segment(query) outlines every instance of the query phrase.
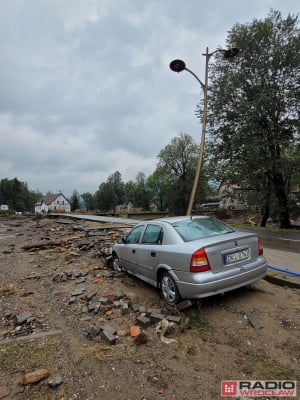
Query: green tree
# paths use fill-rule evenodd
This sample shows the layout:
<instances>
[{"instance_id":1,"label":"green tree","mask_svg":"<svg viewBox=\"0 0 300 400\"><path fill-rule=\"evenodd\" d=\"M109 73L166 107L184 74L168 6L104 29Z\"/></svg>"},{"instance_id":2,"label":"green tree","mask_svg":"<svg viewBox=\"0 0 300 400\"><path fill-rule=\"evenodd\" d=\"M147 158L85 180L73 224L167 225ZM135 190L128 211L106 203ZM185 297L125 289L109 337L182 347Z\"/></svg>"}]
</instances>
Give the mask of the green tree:
<instances>
[{"instance_id":1,"label":"green tree","mask_svg":"<svg viewBox=\"0 0 300 400\"><path fill-rule=\"evenodd\" d=\"M115 193L113 184L110 182L105 182L101 183L98 190L95 195L96 205L97 208L104 211L109 211L114 210L115 207L118 203L118 199L116 193Z\"/></svg>"},{"instance_id":2,"label":"green tree","mask_svg":"<svg viewBox=\"0 0 300 400\"><path fill-rule=\"evenodd\" d=\"M279 12L272 10L266 20L256 20L246 25L236 24L229 33L227 41L230 47L237 47L242 50L239 57L223 62L220 56L212 67L209 100L210 111L208 121L208 130L211 141L210 149L212 153L211 162L214 168L215 176L220 180L226 180L240 184L259 193L259 206L263 215L262 222L263 226L270 212L272 195L276 198L281 228L289 227L289 193L291 182L299 166L299 145L299 109L300 87L300 40L298 22L298 16L289 16L284 20Z\"/></svg>"},{"instance_id":3,"label":"green tree","mask_svg":"<svg viewBox=\"0 0 300 400\"><path fill-rule=\"evenodd\" d=\"M71 207L71 211L74 211L80 208L80 196L77 190L74 190L72 195L71 198L70 203Z\"/></svg>"},{"instance_id":4,"label":"green tree","mask_svg":"<svg viewBox=\"0 0 300 400\"><path fill-rule=\"evenodd\" d=\"M158 167L147 179L147 186L149 191L150 199L157 206L160 211L164 211L166 208L167 195L169 191L169 181L167 176L163 168Z\"/></svg>"},{"instance_id":5,"label":"green tree","mask_svg":"<svg viewBox=\"0 0 300 400\"><path fill-rule=\"evenodd\" d=\"M94 210L95 208L95 200L94 195L88 192L84 192L86 193L82 193L81 196L82 199L84 204L84 208L88 211Z\"/></svg>"},{"instance_id":6,"label":"green tree","mask_svg":"<svg viewBox=\"0 0 300 400\"><path fill-rule=\"evenodd\" d=\"M145 175L143 172L139 172L136 177L135 181L129 180L124 186L124 204L132 203L134 207L138 207L144 210L148 210L151 199L151 195L149 189L147 185L147 180Z\"/></svg>"},{"instance_id":7,"label":"green tree","mask_svg":"<svg viewBox=\"0 0 300 400\"><path fill-rule=\"evenodd\" d=\"M135 205L136 199L136 184L134 181L130 180L124 184L124 201L127 205L130 201L133 205Z\"/></svg>"},{"instance_id":8,"label":"green tree","mask_svg":"<svg viewBox=\"0 0 300 400\"><path fill-rule=\"evenodd\" d=\"M117 205L124 203L124 184L120 173L118 170L107 178L106 182L101 183L94 197L95 201L95 206L100 209L106 211L110 211L114 210Z\"/></svg>"},{"instance_id":9,"label":"green tree","mask_svg":"<svg viewBox=\"0 0 300 400\"><path fill-rule=\"evenodd\" d=\"M168 190L166 204L171 214L181 214L186 212L187 207L192 187L195 171L196 162L199 152L197 145L190 135L181 133L180 135L172 139L171 143L161 150L158 156L159 161L157 167L157 171L164 171L165 176L168 180ZM203 198L205 195L202 183L204 182L204 176L202 175L196 198L199 200L199 193Z\"/></svg>"},{"instance_id":10,"label":"green tree","mask_svg":"<svg viewBox=\"0 0 300 400\"><path fill-rule=\"evenodd\" d=\"M136 177L136 183L135 188L136 186L135 201L135 206L138 207L142 208L144 210L149 210L150 199L149 195L150 195L146 182L146 177L144 173L143 172L139 172Z\"/></svg>"},{"instance_id":11,"label":"green tree","mask_svg":"<svg viewBox=\"0 0 300 400\"><path fill-rule=\"evenodd\" d=\"M112 185L116 196L117 198L117 204L123 204L124 200L124 183L123 183L121 174L118 170L108 177L107 182L108 183Z\"/></svg>"}]
</instances>

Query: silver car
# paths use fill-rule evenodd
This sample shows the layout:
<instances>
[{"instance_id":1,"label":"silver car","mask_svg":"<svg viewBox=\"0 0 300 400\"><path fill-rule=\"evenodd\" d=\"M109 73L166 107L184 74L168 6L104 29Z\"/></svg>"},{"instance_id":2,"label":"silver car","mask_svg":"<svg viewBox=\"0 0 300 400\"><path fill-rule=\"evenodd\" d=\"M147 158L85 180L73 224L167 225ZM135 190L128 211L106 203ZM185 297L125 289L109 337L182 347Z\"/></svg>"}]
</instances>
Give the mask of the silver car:
<instances>
[{"instance_id":1,"label":"silver car","mask_svg":"<svg viewBox=\"0 0 300 400\"><path fill-rule=\"evenodd\" d=\"M112 253L115 270L123 270L160 289L164 299L168 304L173 306L183 299L198 299L226 292L252 283L264 277L267 269L267 264L264 257L261 239L255 234L237 231L219 220L205 216L182 216L142 222L137 225L122 239L113 245Z\"/></svg>"}]
</instances>

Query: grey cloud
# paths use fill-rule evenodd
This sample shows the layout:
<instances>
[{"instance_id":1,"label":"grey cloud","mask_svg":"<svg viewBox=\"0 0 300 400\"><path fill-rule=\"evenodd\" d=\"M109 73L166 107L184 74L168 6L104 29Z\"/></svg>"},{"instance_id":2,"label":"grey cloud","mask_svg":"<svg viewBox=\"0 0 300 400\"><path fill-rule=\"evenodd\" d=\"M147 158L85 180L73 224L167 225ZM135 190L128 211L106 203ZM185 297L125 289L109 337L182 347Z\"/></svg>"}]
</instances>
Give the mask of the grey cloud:
<instances>
[{"instance_id":1,"label":"grey cloud","mask_svg":"<svg viewBox=\"0 0 300 400\"><path fill-rule=\"evenodd\" d=\"M208 3L203 1L155 0L148 1L132 0L2 0L0 19L0 139L0 179L17 177L27 182L30 188L46 191L64 190L68 194L74 189L93 192L112 173L119 170L125 180L134 179L139 170L149 174L154 171L159 151L164 147L180 132L188 133L198 141L201 127L194 115L194 110L202 95L200 87L186 74L175 74L169 70L169 62L175 58L183 58L201 78L204 70L204 60L202 56L206 46L212 48L225 45L227 32L236 22L243 23L267 16L271 7L280 10L285 14L299 10L296 0L255 0L247 3L236 0L212 0Z\"/></svg>"}]
</instances>

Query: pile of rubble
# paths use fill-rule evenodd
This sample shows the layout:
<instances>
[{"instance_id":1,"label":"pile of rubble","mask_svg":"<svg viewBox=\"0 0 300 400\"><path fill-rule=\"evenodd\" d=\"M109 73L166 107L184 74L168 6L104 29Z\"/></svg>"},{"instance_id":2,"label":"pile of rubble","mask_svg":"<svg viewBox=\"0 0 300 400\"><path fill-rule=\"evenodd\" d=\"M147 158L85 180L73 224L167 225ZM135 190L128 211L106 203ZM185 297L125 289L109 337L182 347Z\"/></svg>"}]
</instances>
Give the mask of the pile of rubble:
<instances>
[{"instance_id":1,"label":"pile of rubble","mask_svg":"<svg viewBox=\"0 0 300 400\"><path fill-rule=\"evenodd\" d=\"M44 324L42 320L41 320L35 316L30 312L26 312L28 313L18 315L9 313L5 314L3 318L5 330L0 331L0 340L15 337L25 336L30 334L39 332L48 328L47 324Z\"/></svg>"}]
</instances>

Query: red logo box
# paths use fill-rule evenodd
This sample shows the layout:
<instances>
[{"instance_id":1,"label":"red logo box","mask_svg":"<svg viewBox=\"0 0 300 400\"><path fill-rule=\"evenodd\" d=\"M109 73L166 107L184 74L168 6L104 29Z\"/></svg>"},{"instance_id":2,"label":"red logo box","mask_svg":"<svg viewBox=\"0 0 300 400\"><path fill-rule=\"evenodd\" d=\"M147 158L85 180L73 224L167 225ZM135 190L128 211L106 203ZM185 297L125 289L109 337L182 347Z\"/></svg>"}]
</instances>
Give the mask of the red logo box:
<instances>
[{"instance_id":1,"label":"red logo box","mask_svg":"<svg viewBox=\"0 0 300 400\"><path fill-rule=\"evenodd\" d=\"M231 397L237 396L237 381L222 381L221 384L221 396L233 396Z\"/></svg>"}]
</instances>

